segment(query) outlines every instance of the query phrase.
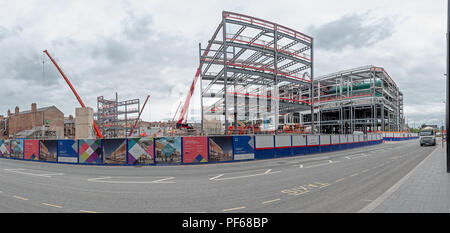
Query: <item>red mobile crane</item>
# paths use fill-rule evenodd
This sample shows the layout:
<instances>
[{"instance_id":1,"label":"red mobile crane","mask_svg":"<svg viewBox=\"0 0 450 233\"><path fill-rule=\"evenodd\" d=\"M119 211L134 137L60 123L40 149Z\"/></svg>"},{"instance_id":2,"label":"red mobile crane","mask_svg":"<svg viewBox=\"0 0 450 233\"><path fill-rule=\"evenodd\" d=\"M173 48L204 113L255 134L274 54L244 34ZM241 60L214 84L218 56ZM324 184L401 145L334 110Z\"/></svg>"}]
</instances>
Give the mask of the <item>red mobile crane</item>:
<instances>
[{"instance_id":1,"label":"red mobile crane","mask_svg":"<svg viewBox=\"0 0 450 233\"><path fill-rule=\"evenodd\" d=\"M188 109L190 101L191 98L195 89L195 86L199 76L200 75L201 67L198 67L196 74L192 83L185 102L181 111L179 119L176 125L176 128L180 129L192 129L192 127L187 124L186 125L187 118L186 120L184 124L183 125L183 121Z\"/></svg>"},{"instance_id":2,"label":"red mobile crane","mask_svg":"<svg viewBox=\"0 0 450 233\"><path fill-rule=\"evenodd\" d=\"M78 95L76 91L66 76L58 65L55 61L50 55L47 50L42 51L47 54L47 55L56 67L60 73L63 77L66 82L69 86L76 97L78 101L83 108L85 108L85 106L79 95ZM94 120L93 124L96 134L98 137L103 138L103 136L97 126Z\"/></svg>"}]
</instances>

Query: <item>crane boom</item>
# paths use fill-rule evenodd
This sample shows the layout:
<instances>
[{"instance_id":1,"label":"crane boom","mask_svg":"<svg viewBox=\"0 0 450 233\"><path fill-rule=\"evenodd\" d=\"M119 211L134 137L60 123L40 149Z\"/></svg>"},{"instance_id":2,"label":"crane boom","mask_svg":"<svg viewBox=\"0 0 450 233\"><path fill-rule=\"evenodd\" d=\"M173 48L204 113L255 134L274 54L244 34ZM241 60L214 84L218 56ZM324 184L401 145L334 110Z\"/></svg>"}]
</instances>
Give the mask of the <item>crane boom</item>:
<instances>
[{"instance_id":1,"label":"crane boom","mask_svg":"<svg viewBox=\"0 0 450 233\"><path fill-rule=\"evenodd\" d=\"M144 103L140 112L139 113L138 117L135 122L133 127L129 135L129 137L131 136L137 124L138 120L139 120L145 106L147 102L150 97L150 95L148 95Z\"/></svg>"},{"instance_id":2,"label":"crane boom","mask_svg":"<svg viewBox=\"0 0 450 233\"><path fill-rule=\"evenodd\" d=\"M48 52L47 50L42 51L47 55L63 77L66 82L69 86L77 99L81 106L81 107L85 108L85 106L83 102L78 94L66 76L62 70L51 56ZM94 120L93 125L93 126L98 137L103 138L103 136L97 126Z\"/></svg>"},{"instance_id":3,"label":"crane boom","mask_svg":"<svg viewBox=\"0 0 450 233\"><path fill-rule=\"evenodd\" d=\"M188 95L184 104L181 111L179 119L177 123L180 124L181 124L184 119L185 116L189 106L190 100L192 96L195 89L195 86L197 81L200 74L200 66L197 70L195 77L191 85L191 87L188 93Z\"/></svg>"}]
</instances>

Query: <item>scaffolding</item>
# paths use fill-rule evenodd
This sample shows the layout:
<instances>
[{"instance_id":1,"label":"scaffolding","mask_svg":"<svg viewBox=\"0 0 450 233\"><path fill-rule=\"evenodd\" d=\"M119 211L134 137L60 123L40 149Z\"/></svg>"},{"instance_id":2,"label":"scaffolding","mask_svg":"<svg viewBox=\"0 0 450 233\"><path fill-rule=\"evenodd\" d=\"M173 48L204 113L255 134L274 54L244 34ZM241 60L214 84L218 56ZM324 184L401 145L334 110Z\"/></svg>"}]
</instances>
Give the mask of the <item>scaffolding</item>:
<instances>
[{"instance_id":1,"label":"scaffolding","mask_svg":"<svg viewBox=\"0 0 450 233\"><path fill-rule=\"evenodd\" d=\"M249 133L275 133L281 124L286 124L288 119L292 119L293 113L308 110L313 111L312 99L313 91L313 38L309 36L281 25L261 19L236 13L223 11L221 23L204 49L199 43L200 80L202 117L201 131L207 134L227 134L240 132Z\"/></svg>"},{"instance_id":2,"label":"scaffolding","mask_svg":"<svg viewBox=\"0 0 450 233\"><path fill-rule=\"evenodd\" d=\"M100 130L104 137L110 138L127 137L131 131L133 127L134 123L138 117L140 106L139 99L135 99L122 101L119 102L117 92L115 99L111 100L106 99L102 96L97 97L97 111L94 115L95 118ZM139 120L135 128L140 129L140 122Z\"/></svg>"},{"instance_id":3,"label":"scaffolding","mask_svg":"<svg viewBox=\"0 0 450 233\"><path fill-rule=\"evenodd\" d=\"M360 131L364 133L380 131L405 131L405 126L403 111L403 94L397 85L383 67L365 66L318 77L314 82L315 89L314 98L314 119L317 123L318 132L330 134L350 134L356 131ZM302 119L305 125L311 124L311 113L303 112Z\"/></svg>"}]
</instances>

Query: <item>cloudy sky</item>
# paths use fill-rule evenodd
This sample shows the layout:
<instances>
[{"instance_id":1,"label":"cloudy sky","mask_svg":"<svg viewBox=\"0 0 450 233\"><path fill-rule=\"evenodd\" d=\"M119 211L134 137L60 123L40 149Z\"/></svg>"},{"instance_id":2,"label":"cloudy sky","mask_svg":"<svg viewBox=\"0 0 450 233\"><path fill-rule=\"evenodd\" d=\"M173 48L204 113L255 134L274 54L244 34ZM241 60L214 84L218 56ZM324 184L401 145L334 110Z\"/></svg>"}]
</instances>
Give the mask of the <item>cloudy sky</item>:
<instances>
[{"instance_id":1,"label":"cloudy sky","mask_svg":"<svg viewBox=\"0 0 450 233\"><path fill-rule=\"evenodd\" d=\"M6 115L8 108L13 112L16 105L22 110L29 110L32 102L36 102L39 107L55 105L67 115L74 113L79 104L49 59L41 52L47 49L60 65L86 104L96 109L96 97L114 98L117 91L120 100L139 98L143 104L147 94L152 95L148 106L142 115L144 120L160 120L171 119L180 101L184 100L198 65L198 43L206 44L219 24L223 10L245 14L275 22L315 37L315 72L316 76L356 67L371 65L384 67L404 93L405 116L411 126L421 123L440 124L444 119L446 43L446 0L428 1L424 0L368 1L363 0L273 1L231 1L204 0L180 1L169 0L123 1L78 0L66 1L57 0L21 1L0 0L0 114ZM199 109L199 98L197 93L193 98L191 115L196 116L195 109Z\"/></svg>"}]
</instances>

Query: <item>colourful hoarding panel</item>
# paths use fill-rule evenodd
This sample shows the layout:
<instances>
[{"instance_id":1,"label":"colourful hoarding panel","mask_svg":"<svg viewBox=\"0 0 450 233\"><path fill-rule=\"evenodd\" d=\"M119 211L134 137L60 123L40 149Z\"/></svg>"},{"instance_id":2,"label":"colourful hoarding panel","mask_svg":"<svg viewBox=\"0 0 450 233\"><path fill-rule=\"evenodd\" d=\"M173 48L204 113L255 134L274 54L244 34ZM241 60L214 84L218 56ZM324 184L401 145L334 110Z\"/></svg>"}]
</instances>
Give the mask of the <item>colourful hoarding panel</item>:
<instances>
[{"instance_id":1,"label":"colourful hoarding panel","mask_svg":"<svg viewBox=\"0 0 450 233\"><path fill-rule=\"evenodd\" d=\"M155 161L158 165L159 163L166 164L180 164L181 162L181 143L182 137L163 137L161 138L156 138L155 141Z\"/></svg>"},{"instance_id":2,"label":"colourful hoarding panel","mask_svg":"<svg viewBox=\"0 0 450 233\"><path fill-rule=\"evenodd\" d=\"M78 163L78 141L69 139L65 140L58 140L57 153L58 162L69 163Z\"/></svg>"},{"instance_id":3,"label":"colourful hoarding panel","mask_svg":"<svg viewBox=\"0 0 450 233\"><path fill-rule=\"evenodd\" d=\"M20 139L13 139L15 140L11 140L11 158L22 159L23 159L24 140Z\"/></svg>"},{"instance_id":4,"label":"colourful hoarding panel","mask_svg":"<svg viewBox=\"0 0 450 233\"><path fill-rule=\"evenodd\" d=\"M183 137L183 163L201 163L208 162L208 138L206 137Z\"/></svg>"},{"instance_id":5,"label":"colourful hoarding panel","mask_svg":"<svg viewBox=\"0 0 450 233\"><path fill-rule=\"evenodd\" d=\"M127 148L128 146L128 154L127 163L130 164L136 164L134 165L143 164L154 164L154 141L153 137L143 137L141 138L129 138Z\"/></svg>"},{"instance_id":6,"label":"colourful hoarding panel","mask_svg":"<svg viewBox=\"0 0 450 233\"><path fill-rule=\"evenodd\" d=\"M42 161L47 161L56 162L57 160L57 149L58 141L56 140L40 140L40 153L39 160Z\"/></svg>"},{"instance_id":7,"label":"colourful hoarding panel","mask_svg":"<svg viewBox=\"0 0 450 233\"><path fill-rule=\"evenodd\" d=\"M103 163L106 164L126 164L127 144L127 139L105 139L101 142L103 143L102 147L103 153Z\"/></svg>"},{"instance_id":8,"label":"colourful hoarding panel","mask_svg":"<svg viewBox=\"0 0 450 233\"><path fill-rule=\"evenodd\" d=\"M79 142L79 163L97 164L101 164L102 163L101 150L101 139L80 139Z\"/></svg>"},{"instance_id":9,"label":"colourful hoarding panel","mask_svg":"<svg viewBox=\"0 0 450 233\"><path fill-rule=\"evenodd\" d=\"M210 162L231 161L233 158L233 152L232 137L230 136L211 136L213 137L209 137L209 148Z\"/></svg>"},{"instance_id":10,"label":"colourful hoarding panel","mask_svg":"<svg viewBox=\"0 0 450 233\"><path fill-rule=\"evenodd\" d=\"M255 158L254 151L254 137L252 136L233 136L233 146L234 160L250 160Z\"/></svg>"},{"instance_id":11,"label":"colourful hoarding panel","mask_svg":"<svg viewBox=\"0 0 450 233\"><path fill-rule=\"evenodd\" d=\"M39 160L39 140L24 140L24 159L27 160Z\"/></svg>"},{"instance_id":12,"label":"colourful hoarding panel","mask_svg":"<svg viewBox=\"0 0 450 233\"><path fill-rule=\"evenodd\" d=\"M0 140L0 157L4 157L9 158L10 156L10 141L8 140Z\"/></svg>"}]
</instances>

